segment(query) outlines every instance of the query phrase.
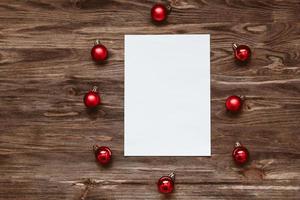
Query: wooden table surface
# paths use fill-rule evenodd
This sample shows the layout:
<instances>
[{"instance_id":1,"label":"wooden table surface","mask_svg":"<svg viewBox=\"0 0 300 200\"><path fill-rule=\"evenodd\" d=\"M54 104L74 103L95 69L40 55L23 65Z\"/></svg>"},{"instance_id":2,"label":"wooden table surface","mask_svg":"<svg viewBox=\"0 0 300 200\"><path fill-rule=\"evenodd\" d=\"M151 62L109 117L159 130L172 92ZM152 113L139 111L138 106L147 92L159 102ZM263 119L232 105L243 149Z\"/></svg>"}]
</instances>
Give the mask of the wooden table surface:
<instances>
[{"instance_id":1,"label":"wooden table surface","mask_svg":"<svg viewBox=\"0 0 300 200\"><path fill-rule=\"evenodd\" d=\"M152 24L149 18L149 11L155 1L115 0L50 0L32 1L0 0L0 7L0 199L10 200L15 199L26 200L43 199L51 200L74 199L96 200L105 199L229 199L299 199L300 193L300 21L300 0L212 0L170 0L173 10L166 24L159 26ZM123 157L124 115L124 34L188 34L211 34L211 73L212 157ZM231 42L248 44L253 50L252 61L246 66L238 66L233 60ZM96 164L91 148L94 143L111 146L114 156L111 166L104 168ZM251 152L251 162L243 167L236 167L232 161L231 154L233 143L239 139ZM98 86L102 94L103 104L97 112L87 112L82 102L83 96L94 85ZM110 57L107 63L98 66L90 59L90 50L96 38L100 38L110 51ZM163 196L157 192L156 182L159 177L172 171L176 172L176 190L171 196ZM242 111L239 115L229 115L224 108L224 100L231 94L245 95L246 99Z\"/></svg>"}]
</instances>

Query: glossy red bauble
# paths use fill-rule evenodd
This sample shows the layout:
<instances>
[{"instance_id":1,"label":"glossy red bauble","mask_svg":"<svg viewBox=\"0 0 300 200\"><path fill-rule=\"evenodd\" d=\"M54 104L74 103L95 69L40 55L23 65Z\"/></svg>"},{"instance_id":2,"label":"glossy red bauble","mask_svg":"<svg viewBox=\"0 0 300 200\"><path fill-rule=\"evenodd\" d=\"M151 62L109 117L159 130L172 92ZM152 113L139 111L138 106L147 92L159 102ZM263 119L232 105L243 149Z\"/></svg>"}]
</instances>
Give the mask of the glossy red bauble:
<instances>
[{"instance_id":1,"label":"glossy red bauble","mask_svg":"<svg viewBox=\"0 0 300 200\"><path fill-rule=\"evenodd\" d=\"M91 108L97 107L97 106L101 104L101 99L98 92L97 93L97 89L95 86L92 91L87 92L84 97L84 103L86 107Z\"/></svg>"},{"instance_id":2,"label":"glossy red bauble","mask_svg":"<svg viewBox=\"0 0 300 200\"><path fill-rule=\"evenodd\" d=\"M101 165L105 165L109 163L111 161L112 153L110 149L108 147L104 146L98 147L96 144L94 147L95 156L97 160Z\"/></svg>"},{"instance_id":3,"label":"glossy red bauble","mask_svg":"<svg viewBox=\"0 0 300 200\"><path fill-rule=\"evenodd\" d=\"M106 60L108 56L108 52L107 48L103 45L101 44L99 40L96 40L95 44L91 51L91 55L94 61L98 62L102 62Z\"/></svg>"},{"instance_id":4,"label":"glossy red bauble","mask_svg":"<svg viewBox=\"0 0 300 200\"><path fill-rule=\"evenodd\" d=\"M237 142L234 149L233 148L232 155L233 159L237 164L242 165L246 163L249 159L249 153L247 149L238 142Z\"/></svg>"},{"instance_id":5,"label":"glossy red bauble","mask_svg":"<svg viewBox=\"0 0 300 200\"><path fill-rule=\"evenodd\" d=\"M158 188L158 191L161 193L167 194L173 192L174 188L174 181L175 175L176 174L172 173L168 176L164 176L159 179L157 184Z\"/></svg>"},{"instance_id":6,"label":"glossy red bauble","mask_svg":"<svg viewBox=\"0 0 300 200\"><path fill-rule=\"evenodd\" d=\"M241 62L245 62L249 60L251 56L251 51L249 47L245 45L241 45L233 44L232 46L233 48L235 59Z\"/></svg>"},{"instance_id":7,"label":"glossy red bauble","mask_svg":"<svg viewBox=\"0 0 300 200\"><path fill-rule=\"evenodd\" d=\"M170 6L167 6L163 4L159 3L157 4L156 4L152 7L151 12L151 16L152 20L157 22L161 22L166 20L168 15L170 11Z\"/></svg>"},{"instance_id":8,"label":"glossy red bauble","mask_svg":"<svg viewBox=\"0 0 300 200\"><path fill-rule=\"evenodd\" d=\"M225 105L227 110L232 112L236 112L240 110L242 106L242 99L240 97L233 95L234 96L229 96L226 100L226 101Z\"/></svg>"}]
</instances>

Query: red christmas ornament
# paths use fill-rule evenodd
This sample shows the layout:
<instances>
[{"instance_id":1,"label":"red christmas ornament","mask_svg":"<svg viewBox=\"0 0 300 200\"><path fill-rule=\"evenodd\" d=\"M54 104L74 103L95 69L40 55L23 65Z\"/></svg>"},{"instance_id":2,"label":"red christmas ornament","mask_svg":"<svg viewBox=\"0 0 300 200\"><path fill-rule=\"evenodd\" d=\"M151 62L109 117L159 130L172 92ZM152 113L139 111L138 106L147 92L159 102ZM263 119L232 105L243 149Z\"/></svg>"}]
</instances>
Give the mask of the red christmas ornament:
<instances>
[{"instance_id":1,"label":"red christmas ornament","mask_svg":"<svg viewBox=\"0 0 300 200\"><path fill-rule=\"evenodd\" d=\"M94 145L93 149L94 149L95 156L97 160L101 165L105 165L109 163L111 159L112 155L112 153L110 149L108 147L104 146L99 147L98 145Z\"/></svg>"},{"instance_id":2,"label":"red christmas ornament","mask_svg":"<svg viewBox=\"0 0 300 200\"><path fill-rule=\"evenodd\" d=\"M234 43L232 44L234 45L232 45L234 53L235 59L241 62L245 62L248 61L251 56L251 51L249 47L245 45L238 45Z\"/></svg>"},{"instance_id":3,"label":"red christmas ornament","mask_svg":"<svg viewBox=\"0 0 300 200\"><path fill-rule=\"evenodd\" d=\"M232 152L232 156L234 160L237 164L242 165L246 163L249 159L249 153L247 149L238 142L236 142L235 147Z\"/></svg>"},{"instance_id":4,"label":"red christmas ornament","mask_svg":"<svg viewBox=\"0 0 300 200\"><path fill-rule=\"evenodd\" d=\"M102 62L106 60L108 56L108 52L106 47L100 43L100 40L96 40L95 43L95 44L91 51L91 55L94 61L98 62Z\"/></svg>"},{"instance_id":5,"label":"red christmas ornament","mask_svg":"<svg viewBox=\"0 0 300 200\"><path fill-rule=\"evenodd\" d=\"M168 15L169 14L171 10L171 6L169 5L167 5L167 6L161 3L157 3L159 4L156 4L152 7L151 12L151 16L152 20L158 22L162 22L166 20Z\"/></svg>"},{"instance_id":6,"label":"red christmas ornament","mask_svg":"<svg viewBox=\"0 0 300 200\"><path fill-rule=\"evenodd\" d=\"M98 91L97 93L97 88L98 87L94 86L93 90L90 91L85 94L84 99L84 104L89 108L93 108L101 104L101 100Z\"/></svg>"},{"instance_id":7,"label":"red christmas ornament","mask_svg":"<svg viewBox=\"0 0 300 200\"><path fill-rule=\"evenodd\" d=\"M225 107L226 105L227 110L232 112L236 112L240 110L242 105L242 99L240 97L233 95L234 96L229 96L226 100Z\"/></svg>"},{"instance_id":8,"label":"red christmas ornament","mask_svg":"<svg viewBox=\"0 0 300 200\"><path fill-rule=\"evenodd\" d=\"M158 181L157 185L158 187L158 191L161 193L167 194L173 192L174 188L175 174L173 171L170 175L161 177Z\"/></svg>"}]
</instances>

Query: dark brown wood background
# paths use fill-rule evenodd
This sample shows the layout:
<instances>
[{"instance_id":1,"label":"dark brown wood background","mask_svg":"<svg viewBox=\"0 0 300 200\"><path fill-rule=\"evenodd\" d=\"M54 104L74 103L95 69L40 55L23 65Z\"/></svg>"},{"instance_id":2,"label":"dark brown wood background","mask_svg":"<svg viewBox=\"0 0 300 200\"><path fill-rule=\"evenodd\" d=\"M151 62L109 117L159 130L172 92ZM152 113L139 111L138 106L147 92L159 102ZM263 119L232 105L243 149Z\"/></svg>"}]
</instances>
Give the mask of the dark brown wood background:
<instances>
[{"instance_id":1,"label":"dark brown wood background","mask_svg":"<svg viewBox=\"0 0 300 200\"><path fill-rule=\"evenodd\" d=\"M51 200L74 199L96 200L105 199L229 199L299 199L300 193L300 5L300 0L174 0L170 2L174 8L166 24L159 26L152 24L149 17L149 11L155 1L117 0L50 0L33 1L0 0L0 199L7 200L17 199L24 200L43 199ZM211 47L212 157L123 157L124 61L124 34L186 34L184 33L211 34ZM236 167L231 158L232 147L236 140L240 140L251 151L252 160L246 167ZM253 54L251 62L246 66L238 66L233 60L231 42L243 43L252 46ZM98 112L91 113L87 112L82 102L83 96L94 85L98 86L103 98L103 105ZM112 165L106 168L96 165L91 146L96 143L110 146L114 154ZM176 171L177 176L175 193L165 197L157 192L156 182L159 177L172 171ZM109 61L103 65L97 65L90 59L90 50L96 38L100 38L110 51ZM235 116L227 114L224 108L224 100L231 94L246 95L246 100L241 114Z\"/></svg>"}]
</instances>

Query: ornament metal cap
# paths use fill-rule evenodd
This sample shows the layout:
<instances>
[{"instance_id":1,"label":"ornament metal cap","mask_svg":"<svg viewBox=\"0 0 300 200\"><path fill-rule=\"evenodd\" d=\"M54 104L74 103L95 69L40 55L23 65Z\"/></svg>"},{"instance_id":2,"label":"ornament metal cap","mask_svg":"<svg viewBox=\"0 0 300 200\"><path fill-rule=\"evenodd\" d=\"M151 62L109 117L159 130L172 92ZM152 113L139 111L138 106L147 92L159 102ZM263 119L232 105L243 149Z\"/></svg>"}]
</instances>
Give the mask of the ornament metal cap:
<instances>
[{"instance_id":1,"label":"ornament metal cap","mask_svg":"<svg viewBox=\"0 0 300 200\"><path fill-rule=\"evenodd\" d=\"M95 92L97 92L98 88L97 86L93 86L93 87L92 91Z\"/></svg>"},{"instance_id":2,"label":"ornament metal cap","mask_svg":"<svg viewBox=\"0 0 300 200\"><path fill-rule=\"evenodd\" d=\"M168 12L168 14L172 11L172 7L169 3L168 5L167 3L166 8Z\"/></svg>"},{"instance_id":3,"label":"ornament metal cap","mask_svg":"<svg viewBox=\"0 0 300 200\"><path fill-rule=\"evenodd\" d=\"M168 175L173 181L174 183L175 180L175 174L176 173L172 172Z\"/></svg>"},{"instance_id":4,"label":"ornament metal cap","mask_svg":"<svg viewBox=\"0 0 300 200\"><path fill-rule=\"evenodd\" d=\"M101 43L100 39L96 39L94 43L94 45L100 45Z\"/></svg>"},{"instance_id":5,"label":"ornament metal cap","mask_svg":"<svg viewBox=\"0 0 300 200\"><path fill-rule=\"evenodd\" d=\"M99 148L99 146L97 145L93 145L93 151L96 152Z\"/></svg>"},{"instance_id":6,"label":"ornament metal cap","mask_svg":"<svg viewBox=\"0 0 300 200\"><path fill-rule=\"evenodd\" d=\"M238 140L235 144L235 147L241 147L242 145Z\"/></svg>"},{"instance_id":7,"label":"ornament metal cap","mask_svg":"<svg viewBox=\"0 0 300 200\"><path fill-rule=\"evenodd\" d=\"M232 46L233 50L236 50L239 45L236 43L232 43Z\"/></svg>"}]
</instances>

